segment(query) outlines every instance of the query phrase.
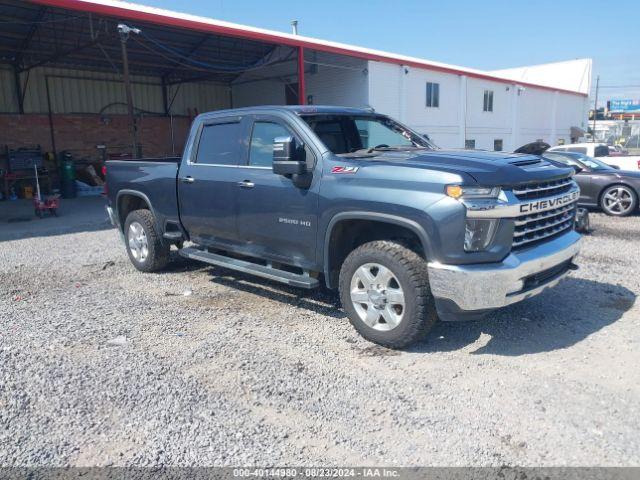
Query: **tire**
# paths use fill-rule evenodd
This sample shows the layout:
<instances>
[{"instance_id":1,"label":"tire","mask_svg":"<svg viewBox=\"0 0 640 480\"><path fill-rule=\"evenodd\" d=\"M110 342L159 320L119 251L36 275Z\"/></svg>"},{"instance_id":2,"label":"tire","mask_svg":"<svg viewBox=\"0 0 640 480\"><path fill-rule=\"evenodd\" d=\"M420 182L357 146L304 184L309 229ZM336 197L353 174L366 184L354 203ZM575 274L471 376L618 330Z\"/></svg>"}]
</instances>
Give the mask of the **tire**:
<instances>
[{"instance_id":1,"label":"tire","mask_svg":"<svg viewBox=\"0 0 640 480\"><path fill-rule=\"evenodd\" d=\"M370 341L386 347L397 349L406 347L423 339L437 321L435 303L429 288L427 265L423 258L411 250L397 243L390 241L374 241L362 245L351 252L345 260L341 268L339 282L340 299L351 323L361 336ZM374 288L364 285L363 278L373 282Z\"/></svg>"},{"instance_id":2,"label":"tire","mask_svg":"<svg viewBox=\"0 0 640 480\"><path fill-rule=\"evenodd\" d=\"M148 210L141 209L130 212L126 219L124 231L126 248L130 260L136 269L143 272L153 272L161 270L169 263L169 255L170 245L165 243L161 235L157 230L155 219L152 213Z\"/></svg>"},{"instance_id":3,"label":"tire","mask_svg":"<svg viewBox=\"0 0 640 480\"><path fill-rule=\"evenodd\" d=\"M636 211L638 206L638 197L635 191L627 185L618 184L616 185L612 185L604 189L600 197L600 207L607 215L620 217L627 216Z\"/></svg>"}]
</instances>

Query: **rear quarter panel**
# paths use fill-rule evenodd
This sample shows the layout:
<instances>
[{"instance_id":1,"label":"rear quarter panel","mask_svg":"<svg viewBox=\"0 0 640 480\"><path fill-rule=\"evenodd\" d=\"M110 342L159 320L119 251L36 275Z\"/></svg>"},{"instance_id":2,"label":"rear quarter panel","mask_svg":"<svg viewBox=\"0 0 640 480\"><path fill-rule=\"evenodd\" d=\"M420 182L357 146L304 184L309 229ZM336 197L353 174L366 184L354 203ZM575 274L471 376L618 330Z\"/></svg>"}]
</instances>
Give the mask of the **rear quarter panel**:
<instances>
[{"instance_id":1,"label":"rear quarter panel","mask_svg":"<svg viewBox=\"0 0 640 480\"><path fill-rule=\"evenodd\" d=\"M159 230L164 232L164 227L167 221L178 221L178 208L176 187L178 168L178 162L115 160L106 162L107 169L108 201L118 212L118 200L128 194L140 196L148 202L157 222Z\"/></svg>"}]
</instances>

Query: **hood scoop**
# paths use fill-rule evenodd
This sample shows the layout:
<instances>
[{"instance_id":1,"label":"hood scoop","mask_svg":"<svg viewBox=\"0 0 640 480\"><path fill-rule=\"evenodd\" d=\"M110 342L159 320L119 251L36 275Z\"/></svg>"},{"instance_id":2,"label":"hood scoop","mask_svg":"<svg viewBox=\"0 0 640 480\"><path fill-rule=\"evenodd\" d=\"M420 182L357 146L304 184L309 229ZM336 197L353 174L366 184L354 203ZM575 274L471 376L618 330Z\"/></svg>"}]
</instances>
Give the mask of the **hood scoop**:
<instances>
[{"instance_id":1,"label":"hood scoop","mask_svg":"<svg viewBox=\"0 0 640 480\"><path fill-rule=\"evenodd\" d=\"M542 162L542 160L538 158L528 158L530 159L515 160L517 161L509 162L509 163L515 166L522 167L534 165L538 164Z\"/></svg>"}]
</instances>

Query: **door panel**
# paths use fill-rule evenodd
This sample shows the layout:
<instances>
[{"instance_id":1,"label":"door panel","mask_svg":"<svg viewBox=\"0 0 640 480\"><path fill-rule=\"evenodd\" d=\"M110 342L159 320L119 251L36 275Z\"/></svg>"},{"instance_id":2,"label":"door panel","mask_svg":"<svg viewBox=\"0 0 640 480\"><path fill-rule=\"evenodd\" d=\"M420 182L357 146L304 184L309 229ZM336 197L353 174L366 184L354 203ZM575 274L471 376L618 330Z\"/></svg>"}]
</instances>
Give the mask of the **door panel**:
<instances>
[{"instance_id":1,"label":"door panel","mask_svg":"<svg viewBox=\"0 0 640 480\"><path fill-rule=\"evenodd\" d=\"M178 186L178 197L180 201L181 221L193 241L205 245L235 241L237 237L236 218L236 208L237 184L240 175L238 167L246 158L246 121L238 116L227 119L216 119L214 123L209 123L202 126L192 162L184 162L179 171Z\"/></svg>"},{"instance_id":2,"label":"door panel","mask_svg":"<svg viewBox=\"0 0 640 480\"><path fill-rule=\"evenodd\" d=\"M579 204L589 204L593 203L593 191L592 193L593 188L592 177L591 173L583 172L577 174L573 177L576 182L580 188Z\"/></svg>"},{"instance_id":3,"label":"door panel","mask_svg":"<svg viewBox=\"0 0 640 480\"><path fill-rule=\"evenodd\" d=\"M239 167L245 186L238 186L237 202L238 208L238 237L246 249L257 255L303 267L310 267L315 261L318 198L317 191L318 182L315 178L308 188L301 188L290 178L274 174L271 167L271 160L273 152L273 139L284 134L301 138L280 119L268 116L255 116L250 141L247 166ZM309 149L306 155L313 155Z\"/></svg>"}]
</instances>

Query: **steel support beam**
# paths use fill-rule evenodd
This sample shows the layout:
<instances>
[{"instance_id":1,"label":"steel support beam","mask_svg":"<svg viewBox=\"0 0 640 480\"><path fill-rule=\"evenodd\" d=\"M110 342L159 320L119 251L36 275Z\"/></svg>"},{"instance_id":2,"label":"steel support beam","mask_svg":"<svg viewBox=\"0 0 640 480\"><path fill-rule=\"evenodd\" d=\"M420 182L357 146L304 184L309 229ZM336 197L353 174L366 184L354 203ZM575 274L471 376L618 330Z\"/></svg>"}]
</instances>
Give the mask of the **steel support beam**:
<instances>
[{"instance_id":1,"label":"steel support beam","mask_svg":"<svg viewBox=\"0 0 640 480\"><path fill-rule=\"evenodd\" d=\"M128 116L130 124L130 129L133 151L133 156L136 158L140 158L140 153L138 150L138 139L137 124L134 109L132 89L129 71L129 65L127 47L127 43L129 32L127 31L120 30L120 35L123 69L123 78L125 86Z\"/></svg>"},{"instance_id":2,"label":"steel support beam","mask_svg":"<svg viewBox=\"0 0 640 480\"><path fill-rule=\"evenodd\" d=\"M20 114L24 114L24 99L23 90L20 77L20 73L17 65L14 63L13 70L14 80L16 99L17 99L18 109Z\"/></svg>"},{"instance_id":3,"label":"steel support beam","mask_svg":"<svg viewBox=\"0 0 640 480\"><path fill-rule=\"evenodd\" d=\"M305 82L304 59L304 47L300 46L299 45L297 58L298 62L297 68L298 78L298 102L301 106L306 104L306 87Z\"/></svg>"},{"instance_id":4,"label":"steel support beam","mask_svg":"<svg viewBox=\"0 0 640 480\"><path fill-rule=\"evenodd\" d=\"M18 49L18 53L14 59L14 63L19 67L22 63L25 51L27 51L38 29L38 25L43 19L47 12L48 7L42 7L39 11L31 26L27 35L22 42Z\"/></svg>"},{"instance_id":5,"label":"steel support beam","mask_svg":"<svg viewBox=\"0 0 640 480\"><path fill-rule=\"evenodd\" d=\"M167 117L169 115L169 111L168 92L168 88L165 77L161 77L161 87L162 93L163 107L164 113Z\"/></svg>"}]
</instances>

